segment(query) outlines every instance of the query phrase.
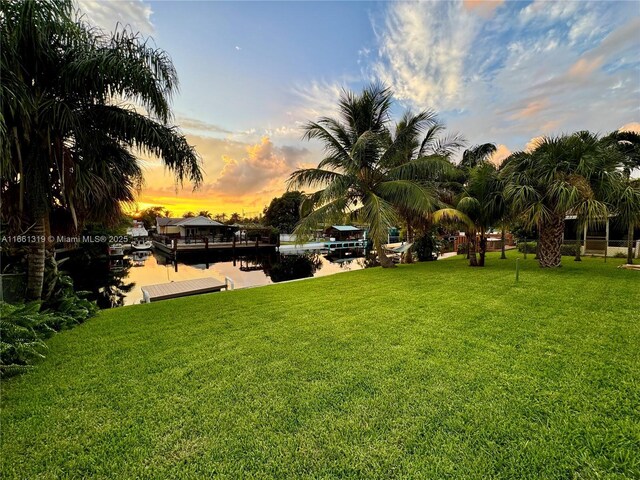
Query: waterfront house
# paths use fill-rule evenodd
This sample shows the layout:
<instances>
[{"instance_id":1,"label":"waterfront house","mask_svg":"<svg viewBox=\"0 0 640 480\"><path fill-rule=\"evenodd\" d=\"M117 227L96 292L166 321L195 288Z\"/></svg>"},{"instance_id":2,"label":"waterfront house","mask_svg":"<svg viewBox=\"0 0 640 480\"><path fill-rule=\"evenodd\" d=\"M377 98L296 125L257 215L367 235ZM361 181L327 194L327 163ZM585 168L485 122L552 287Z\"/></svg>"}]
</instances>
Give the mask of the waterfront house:
<instances>
[{"instance_id":1,"label":"waterfront house","mask_svg":"<svg viewBox=\"0 0 640 480\"><path fill-rule=\"evenodd\" d=\"M166 217L157 217L156 220L157 231L159 235L174 238L189 240L203 239L206 238L212 241L231 241L234 233L238 228L234 226L228 226L204 216L174 218Z\"/></svg>"},{"instance_id":2,"label":"waterfront house","mask_svg":"<svg viewBox=\"0 0 640 480\"><path fill-rule=\"evenodd\" d=\"M330 238L332 242L333 241L337 241L358 240L363 238L364 234L364 230L360 228L354 226L348 225L334 225L324 230L324 232L326 237Z\"/></svg>"}]
</instances>

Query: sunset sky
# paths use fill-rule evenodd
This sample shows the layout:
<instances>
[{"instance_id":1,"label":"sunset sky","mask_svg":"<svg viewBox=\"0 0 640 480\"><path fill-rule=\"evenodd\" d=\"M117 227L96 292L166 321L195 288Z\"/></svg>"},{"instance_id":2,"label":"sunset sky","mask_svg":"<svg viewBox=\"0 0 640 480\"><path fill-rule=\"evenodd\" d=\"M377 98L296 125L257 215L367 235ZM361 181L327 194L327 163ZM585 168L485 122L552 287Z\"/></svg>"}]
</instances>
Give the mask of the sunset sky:
<instances>
[{"instance_id":1,"label":"sunset sky","mask_svg":"<svg viewBox=\"0 0 640 480\"><path fill-rule=\"evenodd\" d=\"M623 127L640 128L640 3L636 2L493 2L475 1L393 2L277 2L97 1L78 0L78 5L92 23L111 31L119 21L149 36L172 57L180 78L180 91L173 101L175 120L202 157L206 177L203 186L194 193L189 186L176 192L174 181L158 161L145 160L146 184L139 198L139 208L161 204L177 215L189 210L257 215L270 200L284 192L287 175L297 167L314 165L323 157L320 145L301 141L301 124L322 115L332 115L342 87L357 91L370 81L381 80L392 88L397 98L396 116L406 109L435 109L450 132L461 132L471 144L491 142L499 145L496 162L515 150L525 149L534 137L584 129L604 133Z\"/></svg>"}]
</instances>

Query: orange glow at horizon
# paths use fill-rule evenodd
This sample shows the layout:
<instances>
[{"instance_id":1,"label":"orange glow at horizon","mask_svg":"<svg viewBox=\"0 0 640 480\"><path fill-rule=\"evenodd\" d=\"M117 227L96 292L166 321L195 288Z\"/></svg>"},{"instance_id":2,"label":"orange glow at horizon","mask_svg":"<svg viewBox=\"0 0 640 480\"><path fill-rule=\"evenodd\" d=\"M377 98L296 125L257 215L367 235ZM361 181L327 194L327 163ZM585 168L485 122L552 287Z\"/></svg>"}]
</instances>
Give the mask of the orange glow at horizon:
<instances>
[{"instance_id":1,"label":"orange glow at horizon","mask_svg":"<svg viewBox=\"0 0 640 480\"><path fill-rule=\"evenodd\" d=\"M274 197L281 196L286 190L286 180L294 170L315 165L309 162L309 150L299 147L274 145L269 137L265 136L253 143L186 134L188 142L195 147L202 160L204 180L197 190L192 190L192 185L185 183L184 187L177 190L172 174L167 172L159 159L143 158L145 184L137 198L135 204L125 206L125 212L132 214L150 207L160 206L168 210L175 216L180 216L187 212L207 211L213 214L228 214L237 213L249 217L259 216Z\"/></svg>"}]
</instances>

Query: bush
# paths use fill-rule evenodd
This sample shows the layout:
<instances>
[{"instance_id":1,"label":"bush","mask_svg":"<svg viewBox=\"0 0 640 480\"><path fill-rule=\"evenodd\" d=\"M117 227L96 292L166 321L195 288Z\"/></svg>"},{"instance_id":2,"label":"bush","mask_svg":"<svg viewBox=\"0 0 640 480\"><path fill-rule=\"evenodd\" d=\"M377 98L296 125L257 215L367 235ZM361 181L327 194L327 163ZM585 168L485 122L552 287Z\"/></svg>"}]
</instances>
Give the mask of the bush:
<instances>
[{"instance_id":1,"label":"bush","mask_svg":"<svg viewBox=\"0 0 640 480\"><path fill-rule=\"evenodd\" d=\"M462 254L466 254L468 250L468 243L459 243L457 247L457 253L458 255Z\"/></svg>"},{"instance_id":2,"label":"bush","mask_svg":"<svg viewBox=\"0 0 640 480\"><path fill-rule=\"evenodd\" d=\"M439 244L436 237L433 233L427 233L414 240L412 249L415 251L419 262L437 260L437 256L439 252Z\"/></svg>"},{"instance_id":3,"label":"bush","mask_svg":"<svg viewBox=\"0 0 640 480\"><path fill-rule=\"evenodd\" d=\"M58 271L56 260L48 259L44 285L43 302L31 302L24 304L12 304L0 302L0 376L5 377L21 373L32 367L33 362L39 358L43 358L46 348L45 339L60 331L82 323L98 311L96 304L82 297L88 292L74 292L72 278Z\"/></svg>"},{"instance_id":4,"label":"bush","mask_svg":"<svg viewBox=\"0 0 640 480\"><path fill-rule=\"evenodd\" d=\"M612 257L615 258L627 258L627 254L626 254L622 252L618 252Z\"/></svg>"},{"instance_id":5,"label":"bush","mask_svg":"<svg viewBox=\"0 0 640 480\"><path fill-rule=\"evenodd\" d=\"M578 247L574 244L564 244L562 245L561 246L561 255L564 256L575 256L576 254L576 247Z\"/></svg>"},{"instance_id":6,"label":"bush","mask_svg":"<svg viewBox=\"0 0 640 480\"><path fill-rule=\"evenodd\" d=\"M23 305L12 305L2 302L0 308L0 375L4 377L21 373L30 368L33 360L44 357L43 352L47 348L43 339L53 334L54 330L48 325L53 322L53 315L49 313L39 313L40 303L34 302Z\"/></svg>"},{"instance_id":7,"label":"bush","mask_svg":"<svg viewBox=\"0 0 640 480\"><path fill-rule=\"evenodd\" d=\"M537 249L537 242L519 242L517 247L519 252L524 253L525 253L525 248L527 253L535 253Z\"/></svg>"}]
</instances>

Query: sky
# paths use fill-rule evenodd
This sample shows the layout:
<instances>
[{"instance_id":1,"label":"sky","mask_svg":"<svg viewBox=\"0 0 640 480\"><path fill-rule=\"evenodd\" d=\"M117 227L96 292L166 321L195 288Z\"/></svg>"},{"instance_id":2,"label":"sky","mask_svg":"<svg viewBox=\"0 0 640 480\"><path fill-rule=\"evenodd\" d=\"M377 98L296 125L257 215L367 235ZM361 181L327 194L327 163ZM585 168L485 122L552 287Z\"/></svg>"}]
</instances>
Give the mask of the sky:
<instances>
[{"instance_id":1,"label":"sky","mask_svg":"<svg viewBox=\"0 0 640 480\"><path fill-rule=\"evenodd\" d=\"M138 197L137 209L161 204L177 215L189 210L256 215L286 188L286 179L294 169L316 166L323 156L321 144L302 140L302 125L321 116L333 116L342 89L358 92L370 82L381 81L392 89L396 102L392 113L397 119L404 110L434 109L450 134L461 133L470 145L491 142L499 147L492 161L498 163L512 152L529 148L538 137L582 130L604 133L623 128L640 131L640 1L479 1L475 0L408 2L215 2L209 1L75 0L85 19L107 31L124 24L149 37L170 55L178 72L181 88L173 100L174 120L200 155L205 175L203 185L194 192L189 184L180 189L158 159L144 158L145 184Z\"/></svg>"}]
</instances>

